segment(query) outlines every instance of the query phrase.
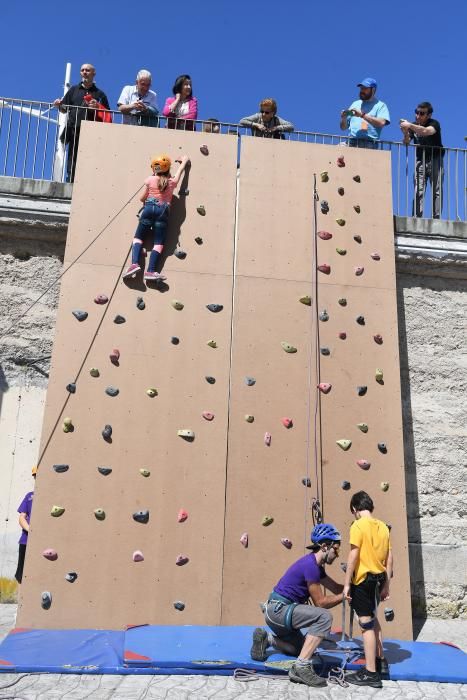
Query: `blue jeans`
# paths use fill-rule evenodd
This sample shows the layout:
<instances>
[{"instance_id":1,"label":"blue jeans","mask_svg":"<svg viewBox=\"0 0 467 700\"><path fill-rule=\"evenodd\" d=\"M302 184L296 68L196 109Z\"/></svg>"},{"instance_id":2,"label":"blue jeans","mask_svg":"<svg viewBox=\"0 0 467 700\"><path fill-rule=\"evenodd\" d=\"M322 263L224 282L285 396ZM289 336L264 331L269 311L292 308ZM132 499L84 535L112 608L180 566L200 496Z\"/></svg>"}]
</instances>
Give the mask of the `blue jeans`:
<instances>
[{"instance_id":1,"label":"blue jeans","mask_svg":"<svg viewBox=\"0 0 467 700\"><path fill-rule=\"evenodd\" d=\"M141 213L139 223L134 238L144 241L146 236L150 234L153 236L153 240L152 245L163 245L167 228L169 212L169 204L160 202L152 198L145 201L143 210Z\"/></svg>"},{"instance_id":2,"label":"blue jeans","mask_svg":"<svg viewBox=\"0 0 467 700\"><path fill-rule=\"evenodd\" d=\"M368 139L350 138L347 144L351 147L354 147L370 149L379 149L379 142Z\"/></svg>"}]
</instances>

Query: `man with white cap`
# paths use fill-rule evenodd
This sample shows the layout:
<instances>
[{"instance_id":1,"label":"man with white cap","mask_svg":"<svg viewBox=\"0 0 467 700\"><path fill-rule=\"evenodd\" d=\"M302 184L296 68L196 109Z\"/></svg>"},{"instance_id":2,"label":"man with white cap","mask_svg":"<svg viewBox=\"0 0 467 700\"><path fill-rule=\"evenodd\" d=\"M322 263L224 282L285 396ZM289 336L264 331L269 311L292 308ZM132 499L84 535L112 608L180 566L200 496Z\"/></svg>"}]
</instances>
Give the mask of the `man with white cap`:
<instances>
[{"instance_id":1,"label":"man with white cap","mask_svg":"<svg viewBox=\"0 0 467 700\"><path fill-rule=\"evenodd\" d=\"M373 78L366 78L357 85L360 89L359 99L354 101L347 110L341 110L340 129L349 131L348 146L377 149L383 127L391 122L387 105L376 97L377 83Z\"/></svg>"}]
</instances>

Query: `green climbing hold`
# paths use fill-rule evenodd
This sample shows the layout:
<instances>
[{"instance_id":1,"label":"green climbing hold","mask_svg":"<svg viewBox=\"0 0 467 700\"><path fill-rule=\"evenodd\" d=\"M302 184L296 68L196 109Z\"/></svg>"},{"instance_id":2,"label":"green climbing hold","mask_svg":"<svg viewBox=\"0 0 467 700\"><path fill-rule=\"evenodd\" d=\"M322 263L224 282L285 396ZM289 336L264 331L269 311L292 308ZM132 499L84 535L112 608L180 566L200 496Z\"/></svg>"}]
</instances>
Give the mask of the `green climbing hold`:
<instances>
[{"instance_id":1,"label":"green climbing hold","mask_svg":"<svg viewBox=\"0 0 467 700\"><path fill-rule=\"evenodd\" d=\"M184 308L184 304L183 303L175 299L171 301L171 305L172 305L174 309L178 310L182 310Z\"/></svg>"},{"instance_id":2,"label":"green climbing hold","mask_svg":"<svg viewBox=\"0 0 467 700\"><path fill-rule=\"evenodd\" d=\"M106 515L104 510L101 508L97 508L94 510L94 514L96 518L96 519L101 520L101 521L105 519Z\"/></svg>"},{"instance_id":3,"label":"green climbing hold","mask_svg":"<svg viewBox=\"0 0 467 700\"><path fill-rule=\"evenodd\" d=\"M90 375L95 378L100 376L99 370L98 369L93 367L93 368L90 369Z\"/></svg>"},{"instance_id":4,"label":"green climbing hold","mask_svg":"<svg viewBox=\"0 0 467 700\"><path fill-rule=\"evenodd\" d=\"M339 218L337 220L336 218L336 223L340 226L344 226L346 222L345 223L345 219Z\"/></svg>"},{"instance_id":5,"label":"green climbing hold","mask_svg":"<svg viewBox=\"0 0 467 700\"><path fill-rule=\"evenodd\" d=\"M322 183L330 181L329 180L329 176L327 171L324 171L320 173L320 177Z\"/></svg>"},{"instance_id":6,"label":"green climbing hold","mask_svg":"<svg viewBox=\"0 0 467 700\"><path fill-rule=\"evenodd\" d=\"M254 421L254 416L250 414L246 414L244 417L245 421L249 423L253 423Z\"/></svg>"},{"instance_id":7,"label":"green climbing hold","mask_svg":"<svg viewBox=\"0 0 467 700\"><path fill-rule=\"evenodd\" d=\"M305 296L300 297L299 302L305 305L311 306L311 298L309 295L305 295Z\"/></svg>"},{"instance_id":8,"label":"green climbing hold","mask_svg":"<svg viewBox=\"0 0 467 700\"><path fill-rule=\"evenodd\" d=\"M345 298L339 298L338 301L339 305L343 306L343 307L347 306L347 299Z\"/></svg>"},{"instance_id":9,"label":"green climbing hold","mask_svg":"<svg viewBox=\"0 0 467 700\"><path fill-rule=\"evenodd\" d=\"M383 383L384 377L383 369L377 368L375 372L375 378L378 383Z\"/></svg>"},{"instance_id":10,"label":"green climbing hold","mask_svg":"<svg viewBox=\"0 0 467 700\"><path fill-rule=\"evenodd\" d=\"M282 341L281 344L282 347L285 352L290 353L295 353L297 352L297 348L290 344L285 341Z\"/></svg>"},{"instance_id":11,"label":"green climbing hold","mask_svg":"<svg viewBox=\"0 0 467 700\"><path fill-rule=\"evenodd\" d=\"M345 451L346 451L351 447L352 443L352 441L348 439L341 439L336 441L336 444L340 447Z\"/></svg>"},{"instance_id":12,"label":"green climbing hold","mask_svg":"<svg viewBox=\"0 0 467 700\"><path fill-rule=\"evenodd\" d=\"M262 520L262 525L266 527L273 523L274 522L274 518L272 516L266 515L265 515Z\"/></svg>"},{"instance_id":13,"label":"green climbing hold","mask_svg":"<svg viewBox=\"0 0 467 700\"><path fill-rule=\"evenodd\" d=\"M140 468L139 471L139 472L142 476L146 478L150 476L151 472L148 470L144 468Z\"/></svg>"},{"instance_id":14,"label":"green climbing hold","mask_svg":"<svg viewBox=\"0 0 467 700\"><path fill-rule=\"evenodd\" d=\"M336 247L336 251L339 255L343 256L346 255L347 251L345 248Z\"/></svg>"},{"instance_id":15,"label":"green climbing hold","mask_svg":"<svg viewBox=\"0 0 467 700\"><path fill-rule=\"evenodd\" d=\"M217 342L213 339L212 339L207 342L207 344L208 346L215 349L215 348L219 347L217 345Z\"/></svg>"},{"instance_id":16,"label":"green climbing hold","mask_svg":"<svg viewBox=\"0 0 467 700\"><path fill-rule=\"evenodd\" d=\"M358 423L357 426L361 432L366 433L368 432L368 425L365 423Z\"/></svg>"},{"instance_id":17,"label":"green climbing hold","mask_svg":"<svg viewBox=\"0 0 467 700\"><path fill-rule=\"evenodd\" d=\"M51 516L55 517L59 517L65 512L65 508L61 506L54 505L51 510L50 512Z\"/></svg>"}]
</instances>

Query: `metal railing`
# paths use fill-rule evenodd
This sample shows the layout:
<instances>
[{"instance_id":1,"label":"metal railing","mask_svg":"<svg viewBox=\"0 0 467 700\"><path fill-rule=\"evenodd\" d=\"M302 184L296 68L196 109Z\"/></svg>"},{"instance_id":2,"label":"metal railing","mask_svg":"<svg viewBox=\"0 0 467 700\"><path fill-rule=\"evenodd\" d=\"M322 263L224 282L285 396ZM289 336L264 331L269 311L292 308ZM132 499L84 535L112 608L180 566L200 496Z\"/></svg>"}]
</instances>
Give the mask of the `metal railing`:
<instances>
[{"instance_id":1,"label":"metal railing","mask_svg":"<svg viewBox=\"0 0 467 700\"><path fill-rule=\"evenodd\" d=\"M72 107L67 116L59 113L52 103L23 100L12 98L0 98L0 175L47 180L72 181L80 130L73 127L83 119L95 119L97 111L82 107ZM393 199L394 214L401 216L419 216L449 220L467 221L467 149L453 148L444 148L442 154L439 149L421 148L412 144L406 145L400 142L381 141L377 148L391 151ZM233 135L239 138L252 135L250 129L233 123L206 121L189 122L161 116L150 119L146 125L144 119L134 116L135 123L152 128L175 128ZM349 146L347 136L296 130L291 133L275 134L274 138L317 144ZM438 177L440 192L439 197L433 196L431 180L424 193L427 175ZM113 122L120 124L124 121L121 112L110 112L105 115L105 119L110 115ZM97 115L97 121L104 119L102 113Z\"/></svg>"}]
</instances>

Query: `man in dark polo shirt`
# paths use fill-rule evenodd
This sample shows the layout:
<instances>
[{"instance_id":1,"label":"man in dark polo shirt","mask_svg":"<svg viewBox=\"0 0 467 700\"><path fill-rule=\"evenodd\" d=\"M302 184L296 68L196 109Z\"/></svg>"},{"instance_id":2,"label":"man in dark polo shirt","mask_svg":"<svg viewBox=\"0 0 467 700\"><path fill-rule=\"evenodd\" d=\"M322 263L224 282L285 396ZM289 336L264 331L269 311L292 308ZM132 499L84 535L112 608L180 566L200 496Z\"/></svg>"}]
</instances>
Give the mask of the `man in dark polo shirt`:
<instances>
[{"instance_id":1,"label":"man in dark polo shirt","mask_svg":"<svg viewBox=\"0 0 467 700\"><path fill-rule=\"evenodd\" d=\"M328 609L336 606L343 601L343 585L337 583L327 575L324 568L325 564L332 564L339 554L341 535L333 525L323 523L315 526L311 533L310 553L302 557L289 567L282 577L274 587L265 606L265 620L272 633L268 633L264 628L255 628L253 635L253 643L250 654L252 659L259 661L266 661L268 646L284 654L298 657L289 672L289 677L292 682L300 683L313 687L326 686L326 681L315 672L312 663L312 656L324 637L330 632L332 619ZM322 586L329 590L332 594L324 595ZM301 628L307 628L306 636L301 633ZM308 604L310 598L313 604Z\"/></svg>"},{"instance_id":2,"label":"man in dark polo shirt","mask_svg":"<svg viewBox=\"0 0 467 700\"><path fill-rule=\"evenodd\" d=\"M403 141L406 145L412 141L416 144L415 187L413 210L413 215L417 217L423 217L424 197L428 179L431 184L432 196L431 217L439 220L442 209L442 205L444 170L443 158L444 154L442 143L440 122L432 118L433 108L430 102L420 102L415 110L416 120L412 123L404 119L400 120L400 127L404 135Z\"/></svg>"}]
</instances>

